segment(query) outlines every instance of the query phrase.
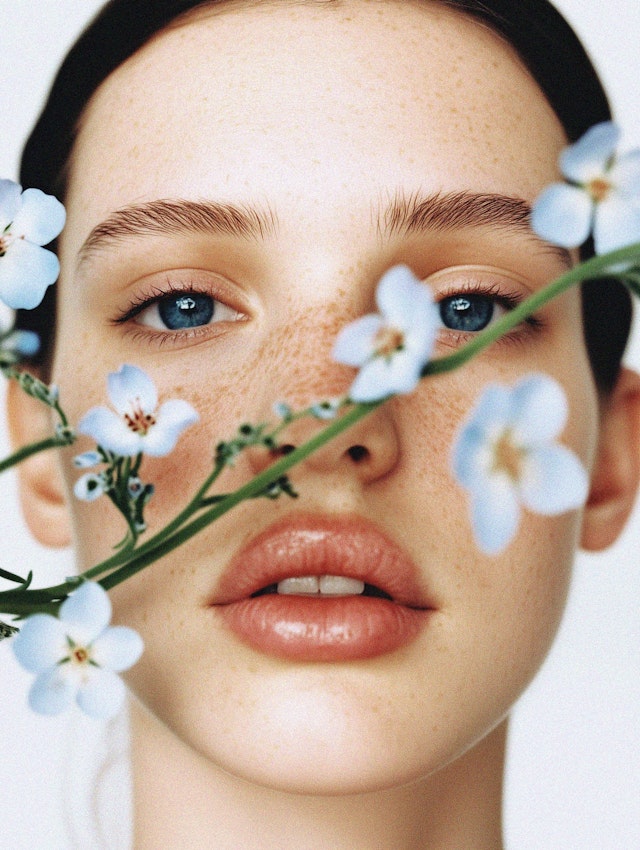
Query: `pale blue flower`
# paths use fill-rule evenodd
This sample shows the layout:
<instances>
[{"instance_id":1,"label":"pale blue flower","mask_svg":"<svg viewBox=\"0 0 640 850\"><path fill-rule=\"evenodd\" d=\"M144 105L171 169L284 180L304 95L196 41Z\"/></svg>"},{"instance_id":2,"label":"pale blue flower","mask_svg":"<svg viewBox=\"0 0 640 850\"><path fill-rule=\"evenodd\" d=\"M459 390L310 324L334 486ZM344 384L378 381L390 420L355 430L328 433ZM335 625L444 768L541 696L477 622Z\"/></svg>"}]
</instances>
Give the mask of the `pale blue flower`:
<instances>
[{"instance_id":1,"label":"pale blue flower","mask_svg":"<svg viewBox=\"0 0 640 850\"><path fill-rule=\"evenodd\" d=\"M310 408L311 415L320 420L331 420L335 418L338 412L344 403L344 398L339 397L339 398L325 400L315 403Z\"/></svg>"},{"instance_id":2,"label":"pale blue flower","mask_svg":"<svg viewBox=\"0 0 640 850\"><path fill-rule=\"evenodd\" d=\"M182 432L199 419L198 415L191 405L182 400L175 399L164 402L159 408L156 387L144 371L134 366L123 365L118 372L110 373L108 377L108 396L116 412L101 406L90 409L78 424L78 431L91 437L104 449L122 456L134 456L142 452L154 456L163 456L172 451Z\"/></svg>"},{"instance_id":3,"label":"pale blue flower","mask_svg":"<svg viewBox=\"0 0 640 850\"><path fill-rule=\"evenodd\" d=\"M75 496L80 500L90 502L95 500L104 494L108 489L108 484L107 477L102 473L86 473L75 482L73 490Z\"/></svg>"},{"instance_id":4,"label":"pale blue flower","mask_svg":"<svg viewBox=\"0 0 640 850\"><path fill-rule=\"evenodd\" d=\"M350 400L358 402L369 402L379 400L393 394L411 392L420 380L422 369L431 356L439 324L439 312L429 287L418 280L407 266L398 265L388 270L381 278L376 291L376 303L381 313L363 316L350 324L339 333L333 349L333 358L338 362L361 368L349 392Z\"/></svg>"},{"instance_id":5,"label":"pale blue flower","mask_svg":"<svg viewBox=\"0 0 640 850\"><path fill-rule=\"evenodd\" d=\"M76 468L89 468L103 462L103 457L98 451L92 450L94 451L87 451L75 456L73 459L73 463Z\"/></svg>"},{"instance_id":6,"label":"pale blue flower","mask_svg":"<svg viewBox=\"0 0 640 850\"><path fill-rule=\"evenodd\" d=\"M456 480L469 491L472 522L479 549L488 554L496 554L505 548L516 533L520 517L520 505L537 514L554 515L578 508L584 504L588 491L588 477L580 461L570 449L555 443L567 423L568 407L564 392L557 382L546 375L531 374L510 388L498 384L487 387L460 433L453 451L453 467Z\"/></svg>"},{"instance_id":7,"label":"pale blue flower","mask_svg":"<svg viewBox=\"0 0 640 850\"><path fill-rule=\"evenodd\" d=\"M55 282L59 274L59 261L54 253L42 247L52 241L63 229L66 215L63 205L55 198L37 189L28 189L23 192L21 186L10 180L0 180L0 299L13 309L31 309L39 305L48 286Z\"/></svg>"},{"instance_id":8,"label":"pale blue flower","mask_svg":"<svg viewBox=\"0 0 640 850\"><path fill-rule=\"evenodd\" d=\"M611 122L604 122L593 127L575 143L562 152L559 162L561 171L568 183L555 183L545 189L535 202L531 217L532 228L540 236L551 243L567 248L579 247L592 232L596 254L602 254L640 241L640 150L636 149L621 156L615 155L620 136L620 129Z\"/></svg>"},{"instance_id":9,"label":"pale blue flower","mask_svg":"<svg viewBox=\"0 0 640 850\"><path fill-rule=\"evenodd\" d=\"M143 651L143 642L137 632L125 626L109 627L111 605L108 595L100 585L92 582L85 582L61 604L58 618L47 614L36 614L27 618L19 633L13 640L14 652L22 667L37 675L29 693L29 705L38 713L50 715L57 714L71 706L74 700L85 713L97 718L109 718L121 708L125 695L125 687L118 674L136 663Z\"/></svg>"}]
</instances>

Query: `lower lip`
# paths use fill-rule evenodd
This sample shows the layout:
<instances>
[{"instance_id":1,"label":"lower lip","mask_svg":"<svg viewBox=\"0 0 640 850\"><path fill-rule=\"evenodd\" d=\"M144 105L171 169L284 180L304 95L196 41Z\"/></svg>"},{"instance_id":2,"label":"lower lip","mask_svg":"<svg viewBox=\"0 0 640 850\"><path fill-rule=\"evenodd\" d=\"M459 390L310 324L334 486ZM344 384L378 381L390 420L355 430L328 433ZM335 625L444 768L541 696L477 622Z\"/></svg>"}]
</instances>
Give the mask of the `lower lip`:
<instances>
[{"instance_id":1,"label":"lower lip","mask_svg":"<svg viewBox=\"0 0 640 850\"><path fill-rule=\"evenodd\" d=\"M233 633L251 647L269 655L296 661L344 661L368 659L388 653L407 645L415 639L428 618L429 610L410 608L385 599L363 596L329 597L309 597L292 595L270 594L217 606L216 610Z\"/></svg>"}]
</instances>

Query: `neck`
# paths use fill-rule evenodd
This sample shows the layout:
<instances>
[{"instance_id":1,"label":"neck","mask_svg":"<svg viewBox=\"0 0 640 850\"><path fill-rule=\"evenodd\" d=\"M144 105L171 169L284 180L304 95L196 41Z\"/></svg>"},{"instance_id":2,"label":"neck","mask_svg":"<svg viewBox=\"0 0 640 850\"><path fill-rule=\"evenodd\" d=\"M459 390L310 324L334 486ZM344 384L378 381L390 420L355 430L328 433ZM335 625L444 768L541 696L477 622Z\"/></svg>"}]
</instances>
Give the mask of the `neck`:
<instances>
[{"instance_id":1,"label":"neck","mask_svg":"<svg viewBox=\"0 0 640 850\"><path fill-rule=\"evenodd\" d=\"M453 847L469 850L501 850L500 810L506 727L506 721L473 748L433 776L400 787L369 793L336 797L289 794L249 783L218 768L178 739L167 727L134 701L131 712L135 827L135 850L154 850L158 847L214 847L223 850L280 850L284 847L312 848L316 850L449 850Z\"/></svg>"}]
</instances>

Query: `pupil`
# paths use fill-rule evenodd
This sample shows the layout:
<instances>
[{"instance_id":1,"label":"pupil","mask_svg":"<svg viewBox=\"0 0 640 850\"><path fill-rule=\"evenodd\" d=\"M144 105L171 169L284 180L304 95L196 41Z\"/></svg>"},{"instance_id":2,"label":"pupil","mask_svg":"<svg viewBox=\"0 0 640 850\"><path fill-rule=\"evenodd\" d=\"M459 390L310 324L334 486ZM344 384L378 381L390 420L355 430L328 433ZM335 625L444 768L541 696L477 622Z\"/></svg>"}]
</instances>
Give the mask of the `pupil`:
<instances>
[{"instance_id":1,"label":"pupil","mask_svg":"<svg viewBox=\"0 0 640 850\"><path fill-rule=\"evenodd\" d=\"M476 295L462 296L458 295L442 300L439 304L441 320L446 327L453 330L464 332L475 332L483 330L491 321L494 311L494 302L486 296Z\"/></svg>"},{"instance_id":2,"label":"pupil","mask_svg":"<svg viewBox=\"0 0 640 850\"><path fill-rule=\"evenodd\" d=\"M185 295L173 296L161 299L158 303L159 316L168 329L175 330L207 325L213 317L214 311L214 300L211 296L195 293Z\"/></svg>"}]
</instances>

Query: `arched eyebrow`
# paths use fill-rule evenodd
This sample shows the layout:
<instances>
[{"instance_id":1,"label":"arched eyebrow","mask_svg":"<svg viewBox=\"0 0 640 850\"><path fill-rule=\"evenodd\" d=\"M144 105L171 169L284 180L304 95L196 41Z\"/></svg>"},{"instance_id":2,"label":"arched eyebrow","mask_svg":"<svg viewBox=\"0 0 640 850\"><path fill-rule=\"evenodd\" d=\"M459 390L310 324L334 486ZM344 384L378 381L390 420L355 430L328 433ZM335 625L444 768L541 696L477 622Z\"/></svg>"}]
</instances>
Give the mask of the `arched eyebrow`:
<instances>
[{"instance_id":1,"label":"arched eyebrow","mask_svg":"<svg viewBox=\"0 0 640 850\"><path fill-rule=\"evenodd\" d=\"M214 233L244 239L262 239L273 234L277 228L276 215L268 208L260 209L254 206L206 201L196 201L181 199L161 199L124 207L111 213L92 230L79 251L77 262L78 267L95 254L127 239L148 235L179 233Z\"/></svg>"},{"instance_id":2,"label":"arched eyebrow","mask_svg":"<svg viewBox=\"0 0 640 850\"><path fill-rule=\"evenodd\" d=\"M555 255L569 268L574 264L571 255L565 248L552 245L539 238L530 228L531 205L521 198L492 193L475 193L464 191L449 193L438 192L430 194L416 192L408 195L400 190L389 201L381 202L378 210L374 213L379 235L386 240L392 236L406 236L427 231L433 232L474 228L490 228L508 231L528 237L543 249Z\"/></svg>"},{"instance_id":3,"label":"arched eyebrow","mask_svg":"<svg viewBox=\"0 0 640 850\"><path fill-rule=\"evenodd\" d=\"M122 208L111 213L91 231L78 253L78 268L92 256L127 239L146 235L180 233L214 233L242 239L259 240L275 235L278 226L277 217L269 207L261 208L247 204L239 205L208 200L160 199ZM539 239L530 228L530 205L523 199L497 194L462 192L424 194L417 192L408 195L399 189L389 201L380 204L373 214L374 224L381 238L468 228L497 228L527 236L542 248L556 255L569 268L573 263L569 252Z\"/></svg>"}]
</instances>

